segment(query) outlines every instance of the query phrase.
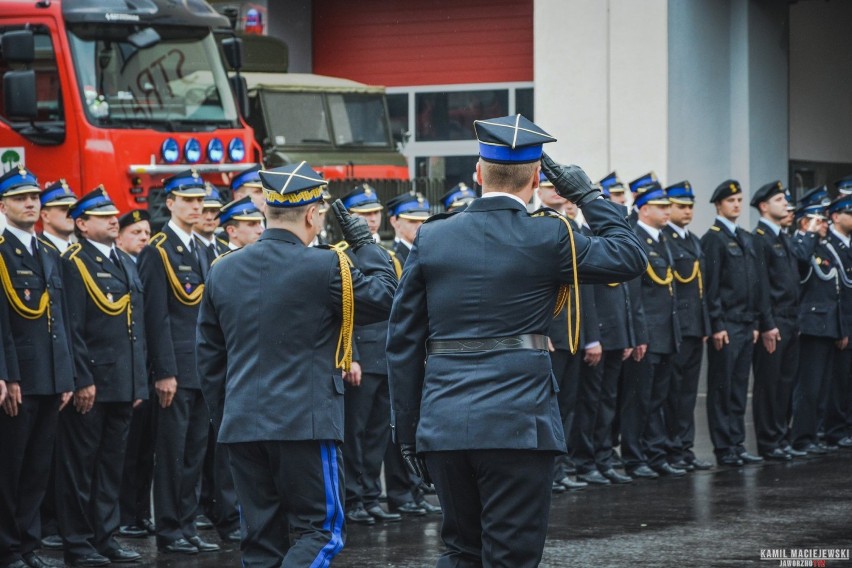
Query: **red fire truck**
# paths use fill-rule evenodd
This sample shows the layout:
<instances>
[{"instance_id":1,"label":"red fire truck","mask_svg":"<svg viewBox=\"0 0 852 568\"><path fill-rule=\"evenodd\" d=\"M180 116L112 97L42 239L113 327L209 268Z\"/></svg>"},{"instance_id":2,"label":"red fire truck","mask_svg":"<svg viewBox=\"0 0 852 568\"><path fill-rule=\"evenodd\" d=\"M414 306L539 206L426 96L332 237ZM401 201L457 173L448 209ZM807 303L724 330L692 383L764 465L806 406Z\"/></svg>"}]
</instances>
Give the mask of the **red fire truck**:
<instances>
[{"instance_id":1,"label":"red fire truck","mask_svg":"<svg viewBox=\"0 0 852 568\"><path fill-rule=\"evenodd\" d=\"M227 78L213 33L233 34L228 21L202 0L37 0L0 0L0 172L24 163L43 183L64 178L79 195L103 184L121 210L147 206L155 218L163 216L162 179L192 166L214 185L226 186L231 173L261 161L260 148L241 116L240 105L246 92ZM239 40L233 38L223 49L239 66Z\"/></svg>"}]
</instances>

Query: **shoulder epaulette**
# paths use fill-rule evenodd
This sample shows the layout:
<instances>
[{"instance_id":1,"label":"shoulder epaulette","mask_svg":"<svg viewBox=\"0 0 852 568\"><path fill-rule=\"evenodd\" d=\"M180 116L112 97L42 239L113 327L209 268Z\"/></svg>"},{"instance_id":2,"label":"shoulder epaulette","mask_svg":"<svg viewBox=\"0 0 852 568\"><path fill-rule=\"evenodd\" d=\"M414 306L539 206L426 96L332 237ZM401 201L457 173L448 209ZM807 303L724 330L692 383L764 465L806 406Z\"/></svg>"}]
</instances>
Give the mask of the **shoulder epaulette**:
<instances>
[{"instance_id":1,"label":"shoulder epaulette","mask_svg":"<svg viewBox=\"0 0 852 568\"><path fill-rule=\"evenodd\" d=\"M439 220L448 218L458 213L458 211L454 211L450 212L446 212L440 213L433 215L427 219L423 224L433 222Z\"/></svg>"},{"instance_id":2,"label":"shoulder epaulette","mask_svg":"<svg viewBox=\"0 0 852 568\"><path fill-rule=\"evenodd\" d=\"M149 245L156 247L158 247L167 240L167 236L164 232L160 232L155 235L149 240Z\"/></svg>"},{"instance_id":3,"label":"shoulder epaulette","mask_svg":"<svg viewBox=\"0 0 852 568\"><path fill-rule=\"evenodd\" d=\"M762 236L763 235L765 234L764 230L760 228L757 228L756 231L757 234Z\"/></svg>"},{"instance_id":4,"label":"shoulder epaulette","mask_svg":"<svg viewBox=\"0 0 852 568\"><path fill-rule=\"evenodd\" d=\"M534 217L548 216L553 217L563 217L560 213L555 210L547 206L543 206L528 215Z\"/></svg>"},{"instance_id":5,"label":"shoulder epaulette","mask_svg":"<svg viewBox=\"0 0 852 568\"><path fill-rule=\"evenodd\" d=\"M79 243L73 243L63 252L61 256L69 260L73 259L79 252L82 248L82 245Z\"/></svg>"},{"instance_id":6,"label":"shoulder epaulette","mask_svg":"<svg viewBox=\"0 0 852 568\"><path fill-rule=\"evenodd\" d=\"M722 230L717 226L714 225L710 227L710 231L711 230L718 232Z\"/></svg>"},{"instance_id":7,"label":"shoulder epaulette","mask_svg":"<svg viewBox=\"0 0 852 568\"><path fill-rule=\"evenodd\" d=\"M339 252L344 252L349 249L349 244L344 240L341 241L332 245L329 245L332 250L341 251Z\"/></svg>"},{"instance_id":8,"label":"shoulder epaulette","mask_svg":"<svg viewBox=\"0 0 852 568\"><path fill-rule=\"evenodd\" d=\"M241 249L230 249L224 252L223 252L212 261L210 265L211 267L213 266L223 258L228 255Z\"/></svg>"},{"instance_id":9,"label":"shoulder epaulette","mask_svg":"<svg viewBox=\"0 0 852 568\"><path fill-rule=\"evenodd\" d=\"M335 250L332 245L328 244L318 244L313 247L314 248L324 250Z\"/></svg>"},{"instance_id":10,"label":"shoulder epaulette","mask_svg":"<svg viewBox=\"0 0 852 568\"><path fill-rule=\"evenodd\" d=\"M57 252L59 252L58 250L53 243L48 240L41 237L37 237L38 241Z\"/></svg>"}]
</instances>

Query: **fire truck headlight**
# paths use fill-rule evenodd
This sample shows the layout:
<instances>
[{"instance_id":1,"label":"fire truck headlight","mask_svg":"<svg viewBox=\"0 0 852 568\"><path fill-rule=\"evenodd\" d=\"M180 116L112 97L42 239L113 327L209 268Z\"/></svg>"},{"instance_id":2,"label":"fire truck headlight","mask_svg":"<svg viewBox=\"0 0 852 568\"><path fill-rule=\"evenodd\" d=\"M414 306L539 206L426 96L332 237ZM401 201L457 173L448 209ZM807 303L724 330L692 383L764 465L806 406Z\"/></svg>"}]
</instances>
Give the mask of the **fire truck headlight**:
<instances>
[{"instance_id":1,"label":"fire truck headlight","mask_svg":"<svg viewBox=\"0 0 852 568\"><path fill-rule=\"evenodd\" d=\"M177 141L173 138L168 138L161 144L161 156L164 162L170 164L178 161L180 154L180 149Z\"/></svg>"},{"instance_id":2,"label":"fire truck headlight","mask_svg":"<svg viewBox=\"0 0 852 568\"><path fill-rule=\"evenodd\" d=\"M231 162L239 162L244 160L246 154L245 145L242 140L238 138L234 138L229 142L228 147L228 156Z\"/></svg>"},{"instance_id":3,"label":"fire truck headlight","mask_svg":"<svg viewBox=\"0 0 852 568\"><path fill-rule=\"evenodd\" d=\"M196 138L191 138L185 142L184 151L185 158L188 163L197 163L201 159L202 151L200 142Z\"/></svg>"},{"instance_id":4,"label":"fire truck headlight","mask_svg":"<svg viewBox=\"0 0 852 568\"><path fill-rule=\"evenodd\" d=\"M212 138L209 142L207 146L207 156L209 161L212 162L217 163L222 161L224 157L224 146L221 140L217 138Z\"/></svg>"}]
</instances>

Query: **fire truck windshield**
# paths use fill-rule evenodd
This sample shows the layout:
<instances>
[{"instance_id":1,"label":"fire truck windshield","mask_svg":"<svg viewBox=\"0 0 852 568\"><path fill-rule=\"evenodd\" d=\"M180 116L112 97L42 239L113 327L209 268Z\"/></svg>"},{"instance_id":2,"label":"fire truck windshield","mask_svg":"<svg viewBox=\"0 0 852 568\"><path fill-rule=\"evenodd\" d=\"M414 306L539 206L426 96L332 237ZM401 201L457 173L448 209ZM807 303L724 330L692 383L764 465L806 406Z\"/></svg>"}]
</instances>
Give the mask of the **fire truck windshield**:
<instances>
[{"instance_id":1,"label":"fire truck windshield","mask_svg":"<svg viewBox=\"0 0 852 568\"><path fill-rule=\"evenodd\" d=\"M331 145L351 147L392 147L390 137L383 98L382 94L291 92L268 91L263 93L265 104L265 113L271 140L276 146L291 145Z\"/></svg>"},{"instance_id":2,"label":"fire truck windshield","mask_svg":"<svg viewBox=\"0 0 852 568\"><path fill-rule=\"evenodd\" d=\"M146 35L155 42L139 48L127 40L134 30L124 26L95 26L84 24L69 29L69 37L84 109L91 123L98 126L120 128L152 128L166 130L209 130L217 127L230 128L239 126L235 102L212 34L205 28L155 26L147 29L155 31Z\"/></svg>"}]
</instances>

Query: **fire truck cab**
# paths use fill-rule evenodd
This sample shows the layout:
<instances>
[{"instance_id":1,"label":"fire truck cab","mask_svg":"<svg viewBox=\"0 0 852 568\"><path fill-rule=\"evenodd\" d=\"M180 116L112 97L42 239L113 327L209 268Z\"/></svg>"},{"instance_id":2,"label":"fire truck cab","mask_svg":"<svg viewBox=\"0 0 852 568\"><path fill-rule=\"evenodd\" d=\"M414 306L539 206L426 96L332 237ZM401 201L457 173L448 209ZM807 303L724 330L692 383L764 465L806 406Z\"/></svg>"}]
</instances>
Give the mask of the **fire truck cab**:
<instances>
[{"instance_id":1,"label":"fire truck cab","mask_svg":"<svg viewBox=\"0 0 852 568\"><path fill-rule=\"evenodd\" d=\"M102 183L121 211L147 206L155 217L163 217L162 179L192 167L215 185L226 186L232 173L260 162L260 149L244 120L221 60L214 33L231 33L228 20L201 0L174 1L168 0L0 0L0 171L7 171L22 162L44 183L64 178L79 196ZM238 40L233 39L233 53L239 53Z\"/></svg>"}]
</instances>

